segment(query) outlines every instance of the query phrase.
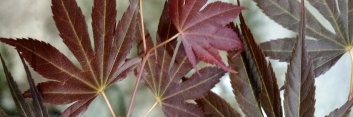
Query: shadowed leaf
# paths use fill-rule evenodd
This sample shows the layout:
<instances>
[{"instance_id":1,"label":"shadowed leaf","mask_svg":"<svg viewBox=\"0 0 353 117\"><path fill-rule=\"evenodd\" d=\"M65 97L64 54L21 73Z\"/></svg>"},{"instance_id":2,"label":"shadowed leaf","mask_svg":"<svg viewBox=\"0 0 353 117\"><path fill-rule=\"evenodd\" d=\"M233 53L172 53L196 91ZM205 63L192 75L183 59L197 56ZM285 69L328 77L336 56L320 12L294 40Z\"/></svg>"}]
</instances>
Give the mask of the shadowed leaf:
<instances>
[{"instance_id":1,"label":"shadowed leaf","mask_svg":"<svg viewBox=\"0 0 353 117\"><path fill-rule=\"evenodd\" d=\"M232 108L226 101L216 94L212 92L209 92L205 97L196 101L200 106L205 114L205 116L210 117L241 117L241 115Z\"/></svg>"},{"instance_id":2,"label":"shadowed leaf","mask_svg":"<svg viewBox=\"0 0 353 117\"><path fill-rule=\"evenodd\" d=\"M65 56L54 47L46 43L37 40L29 39L15 39L0 38L1 42L14 46L19 51L23 57L31 66L37 72L49 80L38 84L38 89L41 93L44 102L55 104L65 104L74 103L64 111L62 117L73 117L77 116L88 108L89 104L102 92L112 84L124 78L129 72L135 68L140 61L139 57L128 59L127 56L133 44L139 33L136 29L139 9L138 0L130 0L130 5L116 26L116 0L95 0L92 12L92 23L94 39L94 50L92 49L84 17L75 0L52 0L52 7L53 17L61 37L66 45L73 54L80 64L80 67L76 66ZM37 96L38 92L31 93L29 90L24 93L25 97Z\"/></svg>"},{"instance_id":3,"label":"shadowed leaf","mask_svg":"<svg viewBox=\"0 0 353 117\"><path fill-rule=\"evenodd\" d=\"M25 117L34 117L34 114L32 110L31 109L30 105L27 103L22 95L22 94L18 88L18 87L11 74L8 70L8 69L5 64L6 64L2 56L0 54L0 57L2 65L5 75L6 80L8 85L13 99L16 105L17 111L20 112L21 115Z\"/></svg>"},{"instance_id":4,"label":"shadowed leaf","mask_svg":"<svg viewBox=\"0 0 353 117\"><path fill-rule=\"evenodd\" d=\"M22 63L24 67L27 77L27 80L30 86L30 91L32 95L33 103L33 109L34 113L36 116L37 117L49 117L48 112L46 108L43 104L43 100L41 95L38 90L35 84L31 74L28 67L25 62L23 58L19 52L18 53L19 55Z\"/></svg>"},{"instance_id":5,"label":"shadowed leaf","mask_svg":"<svg viewBox=\"0 0 353 117\"><path fill-rule=\"evenodd\" d=\"M226 3L218 2L211 3L206 6L201 10L202 7L206 4L207 0L168 0L169 12L170 17L174 25L178 31L182 40L183 47L190 62L196 69L197 60L199 59L204 61L208 63L215 64L223 69L231 72L235 72L235 71L227 67L223 62L217 50L237 50L242 49L242 45L239 40L237 34L233 31L225 26L229 23L233 21L239 14L242 9L241 7Z\"/></svg>"},{"instance_id":6,"label":"shadowed leaf","mask_svg":"<svg viewBox=\"0 0 353 117\"><path fill-rule=\"evenodd\" d=\"M352 48L352 32L353 23L351 19L353 16L352 10L353 6L353 2L349 0L338 0L336 3L336 0L308 0L308 2L322 14L324 18L328 20L333 28L334 28L334 32L332 32L327 29L320 23L319 19L316 19L311 13L307 12L306 35L313 37L317 40L306 40L306 43L309 45L307 49L308 53L312 57L313 61L313 66L314 72L315 77L316 77L324 73L332 67L341 57L345 53ZM295 0L255 0L260 8L263 9L264 13L278 23L291 30L296 32L300 19L300 14L299 10L300 6L299 2ZM282 61L288 61L294 44L293 40L294 38L289 39L275 40L267 42L261 44L261 49L262 47L267 55L274 59L279 59ZM283 44L289 44L287 45L281 45Z\"/></svg>"},{"instance_id":7,"label":"shadowed leaf","mask_svg":"<svg viewBox=\"0 0 353 117\"><path fill-rule=\"evenodd\" d=\"M345 50L339 49L337 49L339 46L334 45L329 42L325 41L309 40L305 40L305 43L310 46L307 46L307 51L311 58L315 58L313 60L313 66L315 74L316 74L315 77L323 72L321 71L326 71L331 67L326 67L329 66L333 66L340 58L345 52ZM295 38L284 38L286 39L271 40L271 41L260 44L260 47L263 48L263 49L267 56L269 56L273 59L278 59L281 61L289 61L291 54L295 44ZM330 61L332 62L328 62L322 63L322 61Z\"/></svg>"},{"instance_id":8,"label":"shadowed leaf","mask_svg":"<svg viewBox=\"0 0 353 117\"><path fill-rule=\"evenodd\" d=\"M241 54L241 56L234 57L235 54L238 54L234 51L230 51L228 54L228 63L231 68L239 72L237 73L230 73L230 79L231 85L233 89L233 92L238 103L240 108L241 108L243 113L247 116L252 117L262 117L263 115L261 108L259 97L259 96L261 89L261 85L259 80L258 77L253 76L257 74L252 74L254 69L251 70L251 68L255 68L254 65L254 59L253 59L248 47L246 43L244 45L244 50ZM233 30L239 34L241 34L238 26L236 28L234 24L229 25ZM240 39L244 41L244 39L243 35L240 35ZM238 3L239 5L239 0Z\"/></svg>"},{"instance_id":9,"label":"shadowed leaf","mask_svg":"<svg viewBox=\"0 0 353 117\"><path fill-rule=\"evenodd\" d=\"M351 108L353 104L353 100L350 100L348 101L339 108L336 109L329 113L330 114L325 117L349 117L349 116L351 109Z\"/></svg>"},{"instance_id":10,"label":"shadowed leaf","mask_svg":"<svg viewBox=\"0 0 353 117\"><path fill-rule=\"evenodd\" d=\"M286 80L284 86L285 91L284 92L284 108L286 117L313 117L315 109L315 79L311 60L306 50L305 43L304 38L305 40L305 13L304 0L302 0L301 19L299 30L298 40L297 41L290 61L290 65L288 67L286 75Z\"/></svg>"},{"instance_id":11,"label":"shadowed leaf","mask_svg":"<svg viewBox=\"0 0 353 117\"><path fill-rule=\"evenodd\" d=\"M228 62L231 68L239 72L237 74L233 73L230 74L230 78L232 87L233 88L233 92L238 103L244 114L249 117L263 117L262 113L259 100L259 94L260 88L253 79L249 79L253 77L251 73L253 72L249 71L248 70L249 66L255 64L249 64L252 63L253 59L248 58L250 53L246 50L248 49L246 45L244 45L244 49L245 51L238 57L232 58L231 59L232 55L231 53L228 57Z\"/></svg>"},{"instance_id":12,"label":"shadowed leaf","mask_svg":"<svg viewBox=\"0 0 353 117\"><path fill-rule=\"evenodd\" d=\"M246 65L249 78L252 83L251 83L255 89L255 95L253 96L257 96L257 93L260 93L258 99L262 103L260 103L262 107L268 116L275 117L280 117L282 116L282 112L281 101L278 87L276 78L271 66L267 61L262 51L256 43L254 38L251 32L247 26L242 15L240 15L240 27L242 34L242 38L241 38L244 44L244 48L247 50L243 56L245 61L245 65ZM249 87L248 84L247 87ZM259 90L261 91L256 91Z\"/></svg>"}]
</instances>

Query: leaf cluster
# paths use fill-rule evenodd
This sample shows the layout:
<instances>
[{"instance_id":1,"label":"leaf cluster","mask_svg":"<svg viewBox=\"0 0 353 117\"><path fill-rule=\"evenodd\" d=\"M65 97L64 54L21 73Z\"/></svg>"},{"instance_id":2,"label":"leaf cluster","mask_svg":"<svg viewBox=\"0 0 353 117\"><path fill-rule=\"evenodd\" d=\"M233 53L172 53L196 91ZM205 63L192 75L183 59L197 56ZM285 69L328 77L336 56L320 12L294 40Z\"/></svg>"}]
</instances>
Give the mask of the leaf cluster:
<instances>
[{"instance_id":1,"label":"leaf cluster","mask_svg":"<svg viewBox=\"0 0 353 117\"><path fill-rule=\"evenodd\" d=\"M27 117L48 117L48 112L43 103L48 103L57 105L66 104L73 104L62 112L62 117L75 117L85 111L97 96L102 95L105 99L114 117L115 115L104 92L108 88L116 82L124 79L129 72L135 71L137 77L135 87L126 116L130 116L135 95L141 80L151 91L155 97L155 103L145 116L159 104L166 117L239 117L243 114L250 117L261 117L265 116L274 117L310 117L314 116L315 107L315 77L327 71L338 59L344 50L350 47L349 21L351 2L346 0L341 3L328 0L307 0L321 12L330 14L328 20L335 23L335 34L323 29L317 20L312 15L307 13L303 0L301 2L290 0L258 0L258 5L271 17L276 21L292 30L298 30L297 38L277 40L264 43L259 46L255 41L254 37L240 12L245 8L222 2L214 2L206 5L207 0L170 0L166 1L159 23L156 37L152 38L144 26L141 1L135 0L129 0L130 4L120 20L116 21L116 0L94 0L92 15L93 42L89 37L86 22L80 8L74 0L52 0L52 6L53 18L60 33L60 37L78 62L76 64L50 44L33 39L18 39L0 38L0 41L16 48L24 66L30 88L22 94L17 87L1 56L0 56L4 71L12 96L21 115ZM228 71L230 75L230 80L235 98L241 109L237 110L220 96L210 91ZM266 59L265 55L289 62L285 84L282 88L284 92L284 100L280 95L280 88L270 62ZM332 112L327 116L348 116L353 100L349 100L341 107ZM48 80L35 85L25 61L37 72ZM135 47L135 42L140 54L136 57L128 57L129 52ZM227 51L228 67L219 54L220 50ZM200 68L196 66L201 60L212 65ZM233 20L240 15L240 24L234 24ZM307 35L318 39L316 40L307 40ZM27 103L25 97L33 99L32 103ZM7 116L5 112L0 109L0 116ZM340 11L349 15L337 15ZM336 5L343 10L337 11ZM287 11L282 14L275 14L283 11ZM272 51L277 48L282 51ZM343 4L348 4L347 9ZM286 47L282 44L291 45Z\"/></svg>"}]
</instances>

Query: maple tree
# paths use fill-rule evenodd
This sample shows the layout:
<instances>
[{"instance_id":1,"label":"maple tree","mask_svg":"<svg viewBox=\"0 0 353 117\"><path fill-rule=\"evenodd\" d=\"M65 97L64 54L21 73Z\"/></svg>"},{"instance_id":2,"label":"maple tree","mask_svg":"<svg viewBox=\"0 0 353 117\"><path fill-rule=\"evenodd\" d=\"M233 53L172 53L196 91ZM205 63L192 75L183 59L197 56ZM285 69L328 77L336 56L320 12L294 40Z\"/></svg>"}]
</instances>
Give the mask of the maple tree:
<instances>
[{"instance_id":1,"label":"maple tree","mask_svg":"<svg viewBox=\"0 0 353 117\"><path fill-rule=\"evenodd\" d=\"M247 116L261 117L265 116L282 117L314 116L315 107L315 77L327 71L338 59L342 53L351 49L348 29L349 20L346 16L336 13L350 14L348 10L353 2L345 1L339 4L340 11L337 11L336 2L315 0L307 0L321 12L332 15L326 17L330 22L338 23L334 28L337 34L331 33L323 28L315 18L305 10L304 1L281 1L271 0L257 1L266 14L274 18L278 22L292 30L298 31L298 37L290 39L275 40L258 45L241 12L244 8L230 3L216 2L206 4L208 0L171 0L165 1L164 9L160 18L156 38L152 38L144 26L143 11L141 0L129 0L130 4L118 23L117 21L116 0L94 0L94 5L92 9L92 22L93 38L91 42L84 17L81 10L75 0L52 0L52 6L53 18L60 33L61 38L78 62L77 64L70 60L50 44L30 38L26 39L18 39L0 38L1 42L16 47L25 70L30 88L22 94L19 90L1 55L0 56L6 79L18 111L22 116L37 117L48 117L49 115L43 102L57 105L66 104L73 104L63 111L61 117L76 117L86 110L90 104L98 95L102 95L112 115L116 116L104 91L116 82L124 79L127 74L134 70L136 75L136 79L126 116L130 117L133 110L134 99L141 80L151 91L155 98L155 102L143 116L147 116L159 104L165 116L170 117L241 117L242 113ZM232 88L241 113L222 97L211 90L228 71ZM271 63L266 58L265 54L273 58L289 61L284 87L279 88ZM348 100L343 106L329 113L328 117L348 116L353 100ZM37 72L48 80L35 85L30 72L24 60ZM127 57L135 42L139 52L138 57ZM218 51L227 51L228 65L221 59ZM200 68L195 68L200 60L210 64ZM275 15L287 8L293 8L283 14ZM237 25L233 20L239 15L240 21ZM280 94L281 88L284 92L283 105ZM33 99L32 104L25 101L24 97ZM317 40L306 40L307 36L318 38ZM5 112L0 108L0 116L7 116ZM290 48L279 44L291 44ZM272 51L273 47L282 51ZM347 8L342 4L349 3Z\"/></svg>"}]
</instances>

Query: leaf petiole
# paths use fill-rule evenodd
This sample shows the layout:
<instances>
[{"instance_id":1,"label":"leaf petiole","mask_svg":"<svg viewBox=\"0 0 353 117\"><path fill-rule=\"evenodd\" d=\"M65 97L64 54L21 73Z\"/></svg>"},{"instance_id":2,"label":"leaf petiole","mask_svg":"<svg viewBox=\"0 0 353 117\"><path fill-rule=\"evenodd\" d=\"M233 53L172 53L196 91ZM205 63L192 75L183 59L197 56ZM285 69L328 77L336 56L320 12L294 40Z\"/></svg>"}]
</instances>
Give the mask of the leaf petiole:
<instances>
[{"instance_id":1,"label":"leaf petiole","mask_svg":"<svg viewBox=\"0 0 353 117\"><path fill-rule=\"evenodd\" d=\"M143 116L143 117L147 117L148 114L157 106L158 102L156 101L150 109L146 112L145 113Z\"/></svg>"},{"instance_id":2,"label":"leaf petiole","mask_svg":"<svg viewBox=\"0 0 353 117\"><path fill-rule=\"evenodd\" d=\"M140 10L140 19L141 27L142 33L141 31L142 35L142 37L144 52L148 51L147 50L147 48L145 36L145 29L144 25L143 12L142 0L139 0Z\"/></svg>"},{"instance_id":3,"label":"leaf petiole","mask_svg":"<svg viewBox=\"0 0 353 117\"><path fill-rule=\"evenodd\" d=\"M177 54L180 46L181 44L181 39L179 39L178 38L176 47L173 53L172 60L170 62L168 71L171 69L173 65Z\"/></svg>"},{"instance_id":4,"label":"leaf petiole","mask_svg":"<svg viewBox=\"0 0 353 117\"><path fill-rule=\"evenodd\" d=\"M112 115L112 117L117 117L114 112L114 111L110 103L110 102L107 97L104 91L101 92L101 93L110 111Z\"/></svg>"}]
</instances>

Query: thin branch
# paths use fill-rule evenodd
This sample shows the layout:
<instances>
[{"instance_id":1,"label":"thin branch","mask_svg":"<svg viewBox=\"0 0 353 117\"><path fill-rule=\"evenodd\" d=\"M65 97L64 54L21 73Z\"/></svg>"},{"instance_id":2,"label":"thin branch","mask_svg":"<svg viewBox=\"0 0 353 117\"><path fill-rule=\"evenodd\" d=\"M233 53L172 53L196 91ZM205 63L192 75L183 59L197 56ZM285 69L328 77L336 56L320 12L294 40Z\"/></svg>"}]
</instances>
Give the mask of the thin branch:
<instances>
[{"instance_id":1,"label":"thin branch","mask_svg":"<svg viewBox=\"0 0 353 117\"><path fill-rule=\"evenodd\" d=\"M104 92L103 90L101 93L110 111L112 115L112 117L117 117L115 114L113 109L110 103L110 102Z\"/></svg>"},{"instance_id":2,"label":"thin branch","mask_svg":"<svg viewBox=\"0 0 353 117\"><path fill-rule=\"evenodd\" d=\"M129 117L131 113L133 104L134 104L134 101L138 87L139 87L142 76L142 75L144 68L145 65L150 56L151 53L156 49L172 41L178 37L180 33L177 34L165 41L157 45L150 49L149 50L143 58L143 61L141 66L138 72L137 80L135 82L135 86L133 90L132 96L130 97L130 101L127 114L126 117Z\"/></svg>"},{"instance_id":3,"label":"thin branch","mask_svg":"<svg viewBox=\"0 0 353 117\"><path fill-rule=\"evenodd\" d=\"M147 115L151 112L152 112L153 109L157 106L158 102L156 101L150 109L146 112L145 113L143 116L143 117L147 117Z\"/></svg>"},{"instance_id":4,"label":"thin branch","mask_svg":"<svg viewBox=\"0 0 353 117\"><path fill-rule=\"evenodd\" d=\"M142 32L142 37L144 52L148 51L147 50L147 48L145 36L145 29L144 25L143 12L143 7L142 0L140 0L139 4L140 6L140 19L142 20L140 20Z\"/></svg>"}]
</instances>

